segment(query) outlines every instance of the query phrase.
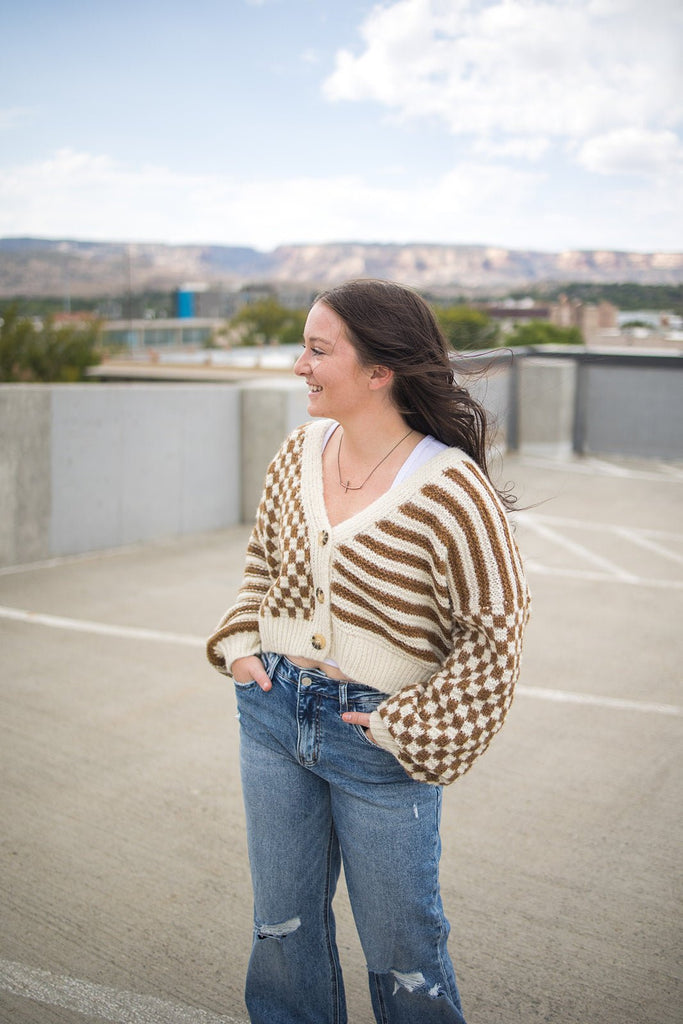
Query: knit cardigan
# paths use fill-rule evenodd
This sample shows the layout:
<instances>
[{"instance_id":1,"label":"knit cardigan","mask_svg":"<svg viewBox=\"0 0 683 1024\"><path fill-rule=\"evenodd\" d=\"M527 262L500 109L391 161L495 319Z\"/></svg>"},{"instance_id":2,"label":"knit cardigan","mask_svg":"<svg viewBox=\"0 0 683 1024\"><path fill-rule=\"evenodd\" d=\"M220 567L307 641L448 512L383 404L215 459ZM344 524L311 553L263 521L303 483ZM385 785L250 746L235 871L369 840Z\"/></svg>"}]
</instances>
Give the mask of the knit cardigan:
<instances>
[{"instance_id":1,"label":"knit cardigan","mask_svg":"<svg viewBox=\"0 0 683 1024\"><path fill-rule=\"evenodd\" d=\"M247 551L244 578L235 603L225 614L208 642L208 660L228 676L234 659L267 651L318 660L334 659L346 676L388 694L370 718L375 742L391 751L414 779L444 785L465 773L500 728L511 703L520 664L523 631L528 617L529 595L520 558L507 516L495 491L477 464L458 448L444 449L402 482L355 515L332 528L325 513L321 467L322 445L330 420L316 420L297 429L287 439L270 466Z\"/></svg>"}]
</instances>

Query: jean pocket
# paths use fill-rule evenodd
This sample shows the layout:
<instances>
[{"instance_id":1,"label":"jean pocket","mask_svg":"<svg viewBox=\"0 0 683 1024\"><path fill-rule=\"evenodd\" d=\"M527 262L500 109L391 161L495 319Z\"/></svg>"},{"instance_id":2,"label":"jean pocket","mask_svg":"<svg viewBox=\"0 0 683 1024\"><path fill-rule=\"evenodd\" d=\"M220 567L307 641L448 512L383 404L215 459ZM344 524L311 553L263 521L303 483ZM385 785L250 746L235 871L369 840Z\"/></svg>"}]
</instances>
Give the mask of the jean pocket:
<instances>
[{"instance_id":1,"label":"jean pocket","mask_svg":"<svg viewBox=\"0 0 683 1024\"><path fill-rule=\"evenodd\" d=\"M375 742L368 737L368 730L362 726L357 724L353 724L352 727L356 733L366 745L376 750L381 750L383 749Z\"/></svg>"},{"instance_id":2,"label":"jean pocket","mask_svg":"<svg viewBox=\"0 0 683 1024\"><path fill-rule=\"evenodd\" d=\"M348 711L357 712L367 714L372 714L386 698L386 694L376 690L354 688L348 695ZM365 744L377 750L383 749L367 735L367 729L359 724L353 724L353 728L359 737L363 740Z\"/></svg>"},{"instance_id":3,"label":"jean pocket","mask_svg":"<svg viewBox=\"0 0 683 1024\"><path fill-rule=\"evenodd\" d=\"M243 692L252 689L258 685L255 680L250 680L244 683L240 683L236 681L233 676L234 687L238 691Z\"/></svg>"}]
</instances>

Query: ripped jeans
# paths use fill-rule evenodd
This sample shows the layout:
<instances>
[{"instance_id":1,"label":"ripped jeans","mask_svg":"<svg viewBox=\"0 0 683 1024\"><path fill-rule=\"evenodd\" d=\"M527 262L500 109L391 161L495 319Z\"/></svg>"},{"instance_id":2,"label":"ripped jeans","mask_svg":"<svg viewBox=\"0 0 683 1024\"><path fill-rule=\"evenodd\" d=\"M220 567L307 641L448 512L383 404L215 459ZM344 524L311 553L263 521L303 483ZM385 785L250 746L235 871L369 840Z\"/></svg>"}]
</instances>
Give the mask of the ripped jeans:
<instances>
[{"instance_id":1,"label":"ripped jeans","mask_svg":"<svg viewBox=\"0 0 683 1024\"><path fill-rule=\"evenodd\" d=\"M347 1024L343 981L336 942L332 902L342 862L354 917L367 964L375 1021L386 1024L465 1024L453 968L446 948L449 926L443 912L438 883L441 788L412 780L393 755L370 742L361 727L341 721L344 710L373 711L384 696L360 684L338 682L317 671L301 669L280 655L265 654L261 657L274 687L265 693L254 683L236 684L240 729L241 768L254 896L254 937L246 984L246 1000L252 1024Z\"/></svg>"}]
</instances>

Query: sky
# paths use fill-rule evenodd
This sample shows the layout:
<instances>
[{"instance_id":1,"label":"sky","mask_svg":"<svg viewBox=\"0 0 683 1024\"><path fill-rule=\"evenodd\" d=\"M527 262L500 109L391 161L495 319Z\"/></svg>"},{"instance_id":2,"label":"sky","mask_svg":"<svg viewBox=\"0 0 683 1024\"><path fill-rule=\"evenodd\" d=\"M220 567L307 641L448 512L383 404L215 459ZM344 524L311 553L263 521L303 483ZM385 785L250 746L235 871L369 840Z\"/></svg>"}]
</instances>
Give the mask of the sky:
<instances>
[{"instance_id":1,"label":"sky","mask_svg":"<svg viewBox=\"0 0 683 1024\"><path fill-rule=\"evenodd\" d=\"M643 252L683 250L683 2L679 0L345 0L116 0L21 0L0 12L0 236L236 245L268 250L282 244L349 242L473 244L532 250L615 249Z\"/></svg>"}]
</instances>

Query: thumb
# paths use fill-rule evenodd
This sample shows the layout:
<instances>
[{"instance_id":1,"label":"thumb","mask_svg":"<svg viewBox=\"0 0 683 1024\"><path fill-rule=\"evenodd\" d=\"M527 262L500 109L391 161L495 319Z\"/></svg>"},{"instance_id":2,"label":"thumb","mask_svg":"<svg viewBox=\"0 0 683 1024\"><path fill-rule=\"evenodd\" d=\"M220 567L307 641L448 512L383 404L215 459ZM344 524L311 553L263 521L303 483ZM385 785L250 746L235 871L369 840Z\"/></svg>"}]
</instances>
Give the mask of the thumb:
<instances>
[{"instance_id":1,"label":"thumb","mask_svg":"<svg viewBox=\"0 0 683 1024\"><path fill-rule=\"evenodd\" d=\"M253 673L254 679L260 688L265 692L269 691L272 687L272 682L270 678L262 667L259 669L255 669Z\"/></svg>"}]
</instances>

